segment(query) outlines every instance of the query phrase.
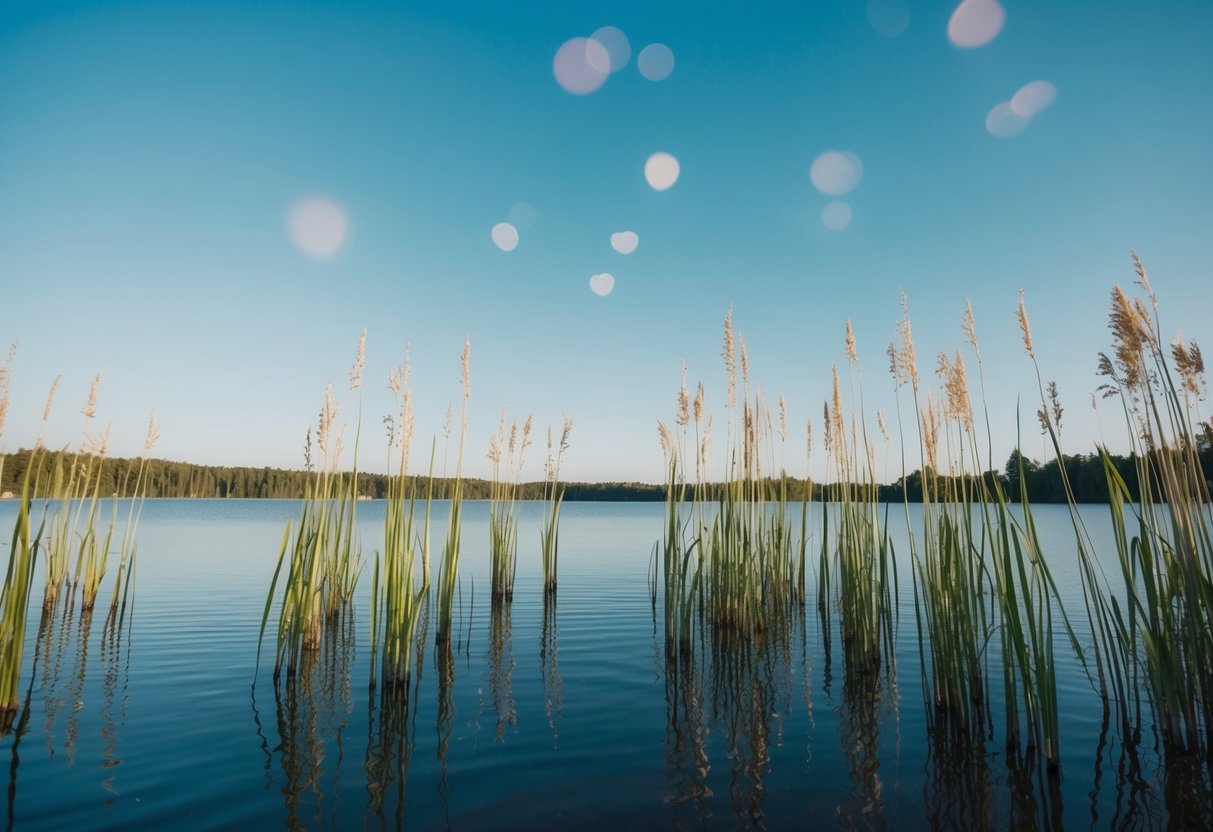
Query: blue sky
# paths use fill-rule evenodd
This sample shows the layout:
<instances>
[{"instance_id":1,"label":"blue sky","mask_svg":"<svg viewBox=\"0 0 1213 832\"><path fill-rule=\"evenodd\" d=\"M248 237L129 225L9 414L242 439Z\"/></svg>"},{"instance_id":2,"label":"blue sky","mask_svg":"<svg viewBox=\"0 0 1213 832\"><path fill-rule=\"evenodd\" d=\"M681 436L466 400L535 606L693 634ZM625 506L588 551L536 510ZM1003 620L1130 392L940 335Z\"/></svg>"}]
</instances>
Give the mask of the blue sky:
<instances>
[{"instance_id":1,"label":"blue sky","mask_svg":"<svg viewBox=\"0 0 1213 832\"><path fill-rule=\"evenodd\" d=\"M884 355L907 292L923 376L939 351L962 349L961 313L971 297L983 345L998 460L1014 445L1016 407L1030 421L1036 388L1013 315L1023 288L1044 373L1061 387L1068 450L1124 444L1115 412L1090 410L1096 352L1107 348L1106 309L1111 285L1133 281L1129 249L1140 252L1161 297L1164 329L1209 344L1213 324L1213 5L1199 2L1004 2L1005 24L985 46L959 49L948 38L955 3L876 0L909 16L904 33L890 38L873 29L867 3L538 3L8 2L0 7L0 341L19 341L3 448L32 445L50 380L64 373L47 444L76 444L90 377L103 371L98 417L113 424L112 454L138 453L150 407L161 422L158 456L204 463L299 466L303 437L331 378L341 391L360 330L367 328L363 463L382 467L381 416L390 406L384 378L411 344L419 446L427 447L459 389L459 357L465 335L473 343L469 473L486 474L485 449L501 408L558 425L563 412L576 423L563 472L573 480L658 480L663 474L655 420L672 418L683 359L723 421L722 321L729 307L748 344L753 378L771 398L786 394L793 431L785 456L790 471L804 473L803 420L818 421L849 318L858 338L869 415L894 408ZM557 84L552 61L564 42L614 25L630 39L631 61L590 94L574 96ZM349 228L335 254L312 257L291 239L288 214L308 196L340 206ZM986 115L1033 80L1054 85L1057 100L1012 137L991 135ZM808 172L827 150L847 151L863 164L858 185L838 198L820 192ZM489 235L518 202L532 206L535 219L507 253ZM676 62L661 82L641 77L635 56L649 43L667 44ZM681 175L665 192L646 183L644 163L656 151L677 157ZM847 202L852 219L841 231L825 227L821 212L835 199ZM610 235L628 229L640 237L633 254L613 251ZM616 282L605 298L590 291L590 277L608 272ZM1040 436L1025 425L1028 453L1043 457ZM541 476L541 447L533 448L526 473Z\"/></svg>"}]
</instances>

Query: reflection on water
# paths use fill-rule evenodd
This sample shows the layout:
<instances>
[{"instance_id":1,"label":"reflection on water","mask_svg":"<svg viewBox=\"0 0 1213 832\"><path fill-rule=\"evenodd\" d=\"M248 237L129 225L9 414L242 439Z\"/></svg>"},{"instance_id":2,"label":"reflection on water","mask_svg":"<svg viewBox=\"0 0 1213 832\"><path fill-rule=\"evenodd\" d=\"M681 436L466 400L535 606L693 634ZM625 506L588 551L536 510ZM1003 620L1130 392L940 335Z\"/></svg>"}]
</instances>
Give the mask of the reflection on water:
<instances>
[{"instance_id":1,"label":"reflection on water","mask_svg":"<svg viewBox=\"0 0 1213 832\"><path fill-rule=\"evenodd\" d=\"M435 658L438 692L436 727L437 743L436 755L439 767L439 780L437 791L443 803L446 826L450 828L450 789L448 778L447 754L453 730L452 724L456 711L454 699L455 662L449 638L436 641L435 647Z\"/></svg>"},{"instance_id":2,"label":"reflection on water","mask_svg":"<svg viewBox=\"0 0 1213 832\"><path fill-rule=\"evenodd\" d=\"M843 695L836 708L841 749L847 763L852 785L848 799L837 805L839 820L848 828L883 830L889 826L885 817L884 782L881 777L880 736L885 716L890 715L896 721L896 673L887 663L882 668L872 665L869 656L844 650Z\"/></svg>"},{"instance_id":3,"label":"reflection on water","mask_svg":"<svg viewBox=\"0 0 1213 832\"><path fill-rule=\"evenodd\" d=\"M552 733L553 748L558 747L559 733L559 725L563 708L563 681L559 672L558 650L557 601L555 592L544 592L543 615L539 647L539 655L545 714Z\"/></svg>"},{"instance_id":4,"label":"reflection on water","mask_svg":"<svg viewBox=\"0 0 1213 832\"><path fill-rule=\"evenodd\" d=\"M340 615L337 626L325 628L319 649L305 653L298 673L285 684L274 688L279 745L272 750L277 753L283 779L281 790L286 810L286 826L290 829L312 828L336 822L340 816L340 786L345 732L353 706L351 686L351 667L355 650L353 607L347 607ZM326 773L329 737L335 737L335 757ZM325 795L326 774L331 784L331 794Z\"/></svg>"},{"instance_id":5,"label":"reflection on water","mask_svg":"<svg viewBox=\"0 0 1213 832\"><path fill-rule=\"evenodd\" d=\"M514 730L517 724L516 704L513 697L512 679L515 663L512 647L512 604L508 603L493 603L490 615L489 646L488 657L490 691L496 718L495 738L499 741L503 741L507 729Z\"/></svg>"}]
</instances>

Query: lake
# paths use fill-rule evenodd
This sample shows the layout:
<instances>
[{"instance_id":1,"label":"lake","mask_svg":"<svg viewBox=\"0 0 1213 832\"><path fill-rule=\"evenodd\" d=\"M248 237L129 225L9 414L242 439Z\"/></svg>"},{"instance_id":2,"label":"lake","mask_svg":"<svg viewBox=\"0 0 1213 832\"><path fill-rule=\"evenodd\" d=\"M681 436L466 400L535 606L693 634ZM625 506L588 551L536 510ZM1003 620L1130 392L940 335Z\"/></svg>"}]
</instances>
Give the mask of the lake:
<instances>
[{"instance_id":1,"label":"lake","mask_svg":"<svg viewBox=\"0 0 1213 832\"><path fill-rule=\"evenodd\" d=\"M1062 735L1060 776L1005 750L998 699L992 738L933 740L927 734L904 517L898 505L890 513L901 577L895 667L878 681L851 679L837 650L826 656L811 587L804 613L760 643L730 647L705 638L694 662L666 664L660 606L651 604L648 577L654 544L663 533L662 503L566 503L562 513L558 602L545 605L538 553L540 504L522 505L517 582L512 606L494 613L489 599L487 502L466 503L456 635L449 651L436 650L430 628L408 696L369 691L368 606L370 562L382 536L383 502L358 503L365 565L346 641L326 645L314 671L275 692L272 625L259 673L255 670L258 630L284 524L298 515L298 501L155 500L147 502L139 530L137 582L129 629L107 633L101 602L93 622L66 604L40 635L30 625L20 688L28 694L20 728L1 741L8 767L7 826L20 829L241 828L712 828L1199 828L1212 815L1207 767L1171 760L1147 737L1128 754L1070 648L1058 645ZM1080 638L1088 638L1066 507L1034 508L1051 565ZM1102 557L1114 558L1106 506L1080 508ZM0 514L5 549L17 505L4 500ZM432 547L440 553L446 503L436 506ZM113 560L100 597L109 598Z\"/></svg>"}]
</instances>

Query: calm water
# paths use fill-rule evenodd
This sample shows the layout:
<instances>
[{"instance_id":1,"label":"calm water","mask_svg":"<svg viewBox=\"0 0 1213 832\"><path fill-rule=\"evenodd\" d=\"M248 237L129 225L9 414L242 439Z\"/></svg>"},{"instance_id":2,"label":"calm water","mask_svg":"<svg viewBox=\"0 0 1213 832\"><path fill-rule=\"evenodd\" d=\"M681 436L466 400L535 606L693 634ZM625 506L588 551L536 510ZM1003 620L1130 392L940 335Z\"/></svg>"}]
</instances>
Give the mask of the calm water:
<instances>
[{"instance_id":1,"label":"calm water","mask_svg":"<svg viewBox=\"0 0 1213 832\"><path fill-rule=\"evenodd\" d=\"M646 578L652 547L663 529L661 504L567 504L562 512L559 604L546 608L539 588L538 505L523 506L516 595L508 614L493 615L488 601L487 504L466 505L460 636L449 653L437 652L428 637L413 692L386 702L369 691L365 570L349 645L335 648L310 679L277 697L265 663L253 694L258 626L283 527L299 511L296 501L150 501L142 519L133 626L115 638L73 610L36 635L31 625L21 688L30 692L23 729L0 743L8 767L7 816L10 828L398 828L618 828L767 826L773 828L1138 828L1199 826L1200 812L1209 812L1209 786L1168 771L1149 740L1132 759L1103 723L1099 701L1071 654L1061 649L1062 771L1058 779L1006 755L999 719L991 742L933 744L926 735L905 541L898 546L902 580L896 675L877 686L847 678L838 655L825 660L811 595L803 624L748 650L705 651L695 664L667 671ZM1042 507L1037 518L1077 627L1082 603L1072 563L1072 531L1064 508ZM382 532L383 503L358 505L367 561ZM1082 509L1097 544L1109 541L1105 507ZM6 543L16 505L0 502L0 528ZM441 544L445 507L436 514L435 549Z\"/></svg>"}]
</instances>

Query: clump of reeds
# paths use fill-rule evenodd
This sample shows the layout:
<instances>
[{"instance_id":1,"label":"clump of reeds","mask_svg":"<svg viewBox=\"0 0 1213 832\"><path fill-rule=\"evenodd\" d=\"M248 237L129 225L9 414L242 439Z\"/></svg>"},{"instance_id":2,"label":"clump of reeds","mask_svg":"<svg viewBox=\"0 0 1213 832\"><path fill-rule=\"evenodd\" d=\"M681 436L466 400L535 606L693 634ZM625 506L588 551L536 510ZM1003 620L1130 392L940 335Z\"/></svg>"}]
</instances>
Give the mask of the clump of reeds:
<instances>
[{"instance_id":1,"label":"clump of reeds","mask_svg":"<svg viewBox=\"0 0 1213 832\"><path fill-rule=\"evenodd\" d=\"M341 469L344 447L344 425L338 426L339 407L329 383L315 431L321 460L304 496L297 524L288 522L281 541L277 563L265 605L259 641L263 640L283 565L289 561L279 612L274 678L277 682L284 667L288 680L296 675L303 657L318 650L326 627L339 627L352 598L361 566L361 544L356 532L357 470L361 404L355 433L353 473L345 474ZM349 373L351 390L360 391L365 359L365 330L359 340L355 361ZM304 459L311 472L312 435L309 427Z\"/></svg>"},{"instance_id":2,"label":"clump of reeds","mask_svg":"<svg viewBox=\"0 0 1213 832\"><path fill-rule=\"evenodd\" d=\"M836 367L833 372L832 398L823 405L824 444L834 481L825 487L825 495L834 505L837 529L831 541L828 526L829 511L824 511L818 601L824 632L830 627L827 604L837 603L839 625L848 673L877 673L891 655L897 579L893 548L879 501L879 487L875 477L874 450L862 412L862 381L859 373L856 341L848 320L844 345L851 376L852 394L858 405L849 415L844 408L839 374Z\"/></svg>"},{"instance_id":3,"label":"clump of reeds","mask_svg":"<svg viewBox=\"0 0 1213 832\"><path fill-rule=\"evenodd\" d=\"M490 565L491 591L493 603L512 601L516 566L518 535L518 496L523 458L526 449L532 443L530 438L533 427L533 416L528 416L520 431L518 419L514 419L506 438L507 411L503 409L497 430L490 438L490 447L487 455L492 464L492 476L489 501Z\"/></svg>"},{"instance_id":4,"label":"clump of reeds","mask_svg":"<svg viewBox=\"0 0 1213 832\"><path fill-rule=\"evenodd\" d=\"M160 436L154 410L149 416L144 446L138 460L134 465L134 483L131 483L131 469L127 472L122 489L123 494L130 494L127 516L119 546L119 564L113 587L113 592L107 617L107 628L120 627L127 609L133 584L137 547L136 534L141 515L147 487L147 468L148 456ZM116 514L117 508L116 502L114 508Z\"/></svg>"},{"instance_id":5,"label":"clump of reeds","mask_svg":"<svg viewBox=\"0 0 1213 832\"><path fill-rule=\"evenodd\" d=\"M1111 601L1115 631L1127 663L1128 687L1139 720L1143 697L1152 710L1158 731L1167 748L1213 755L1213 536L1208 509L1211 493L1197 454L1198 432L1203 428L1197 404L1205 392L1204 363L1198 344L1180 339L1164 345L1157 299L1141 261L1133 254L1137 283L1150 303L1129 296L1118 286L1113 289L1110 322L1113 339L1113 354L1099 354L1099 373L1107 379L1100 392L1120 400L1134 458L1140 498L1136 503L1105 449L1100 449L1110 493L1110 506L1124 586L1125 607ZM1144 685L1133 683L1144 675Z\"/></svg>"},{"instance_id":6,"label":"clump of reeds","mask_svg":"<svg viewBox=\"0 0 1213 832\"><path fill-rule=\"evenodd\" d=\"M23 659L26 625L35 569L45 520L36 531L31 533L31 506L32 482L37 453L36 449L23 477L20 501L11 539L8 564L3 588L0 592L0 736L10 730L20 702L18 685ZM7 366L4 387L0 391L0 401L7 406Z\"/></svg>"},{"instance_id":7,"label":"clump of reeds","mask_svg":"<svg viewBox=\"0 0 1213 832\"><path fill-rule=\"evenodd\" d=\"M461 517L463 494L462 467L468 416L468 404L470 396L470 339L466 339L461 358L461 381L463 389L459 439L456 467L450 498L450 509L447 534L444 544L442 560L440 565L437 589L437 619L435 635L437 642L449 644L457 579L461 539Z\"/></svg>"},{"instance_id":8,"label":"clump of reeds","mask_svg":"<svg viewBox=\"0 0 1213 832\"><path fill-rule=\"evenodd\" d=\"M413 432L413 409L409 378L408 355L401 367L389 372L389 386L395 399L395 410L385 418L388 429L389 482L385 515L383 559L376 559L372 585L371 620L372 688L376 678L375 666L378 661L385 688L399 688L407 690L418 623L422 620L429 583L428 558L430 509L433 495L432 458L431 453L431 475L427 480L422 527L418 529L415 510L418 497L416 485L409 477L408 464ZM417 581L414 568L419 553L423 562L422 581Z\"/></svg>"},{"instance_id":9,"label":"clump of reeds","mask_svg":"<svg viewBox=\"0 0 1213 832\"><path fill-rule=\"evenodd\" d=\"M558 535L560 513L565 490L559 478L561 460L568 447L573 422L567 415L563 421L563 427L558 445L554 446L552 429L549 425L547 433L547 455L545 463L545 479L543 493L544 506L540 537L542 572L545 594L555 593L557 585Z\"/></svg>"}]
</instances>

